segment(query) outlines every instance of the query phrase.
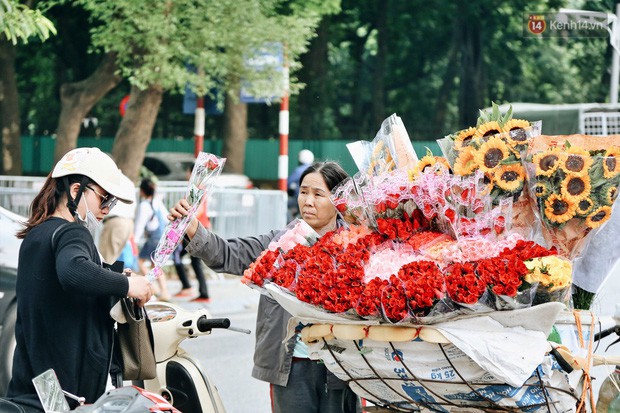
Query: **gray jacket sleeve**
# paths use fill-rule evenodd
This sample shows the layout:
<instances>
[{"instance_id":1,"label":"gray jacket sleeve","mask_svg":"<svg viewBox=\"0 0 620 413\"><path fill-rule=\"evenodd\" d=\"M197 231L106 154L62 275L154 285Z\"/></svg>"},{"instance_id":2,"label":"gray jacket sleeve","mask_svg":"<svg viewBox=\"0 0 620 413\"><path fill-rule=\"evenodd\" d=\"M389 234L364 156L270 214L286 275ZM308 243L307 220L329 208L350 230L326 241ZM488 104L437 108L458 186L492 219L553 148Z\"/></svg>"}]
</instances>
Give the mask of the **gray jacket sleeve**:
<instances>
[{"instance_id":1,"label":"gray jacket sleeve","mask_svg":"<svg viewBox=\"0 0 620 413\"><path fill-rule=\"evenodd\" d=\"M242 275L244 271L267 248L270 242L279 232L275 230L268 233L254 237L224 239L210 231L207 230L200 224L196 233L186 248L191 255L202 259L208 267L217 272L222 272L237 275Z\"/></svg>"}]
</instances>

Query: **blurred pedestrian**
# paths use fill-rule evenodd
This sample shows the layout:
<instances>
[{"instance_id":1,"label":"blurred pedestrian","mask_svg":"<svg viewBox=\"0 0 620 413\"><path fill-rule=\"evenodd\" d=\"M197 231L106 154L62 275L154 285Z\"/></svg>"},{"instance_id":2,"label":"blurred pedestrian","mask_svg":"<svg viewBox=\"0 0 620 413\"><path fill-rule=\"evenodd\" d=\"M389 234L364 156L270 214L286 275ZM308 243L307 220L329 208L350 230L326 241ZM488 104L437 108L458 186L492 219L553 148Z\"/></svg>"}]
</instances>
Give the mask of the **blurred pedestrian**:
<instances>
[{"instance_id":1,"label":"blurred pedestrian","mask_svg":"<svg viewBox=\"0 0 620 413\"><path fill-rule=\"evenodd\" d=\"M134 233L135 241L142 245L139 251L138 258L138 263L141 273L146 275L150 269L147 263L153 266L152 255L156 248L168 222L166 218L167 211L161 199L155 195L156 191L156 183L147 177L140 182L139 191L141 200L138 206L135 220ZM167 302L170 298L164 271L157 279L159 288L157 292L158 299Z\"/></svg>"},{"instance_id":2,"label":"blurred pedestrian","mask_svg":"<svg viewBox=\"0 0 620 413\"><path fill-rule=\"evenodd\" d=\"M136 211L136 204L135 185L130 179L123 175L124 186L135 188L132 193L131 204L121 203L116 205L103 220L103 228L99 240L99 250L105 263L113 263L120 258L122 250L127 246L128 242L134 231L134 219ZM131 267L131 263L128 263L127 267Z\"/></svg>"},{"instance_id":3,"label":"blurred pedestrian","mask_svg":"<svg viewBox=\"0 0 620 413\"><path fill-rule=\"evenodd\" d=\"M289 176L287 180L287 192L288 196L287 209L287 221L290 221L295 218L299 217L299 213L300 213L297 201L299 193L300 179L303 173L314 161L314 155L309 149L302 149L298 154L298 165Z\"/></svg>"}]
</instances>

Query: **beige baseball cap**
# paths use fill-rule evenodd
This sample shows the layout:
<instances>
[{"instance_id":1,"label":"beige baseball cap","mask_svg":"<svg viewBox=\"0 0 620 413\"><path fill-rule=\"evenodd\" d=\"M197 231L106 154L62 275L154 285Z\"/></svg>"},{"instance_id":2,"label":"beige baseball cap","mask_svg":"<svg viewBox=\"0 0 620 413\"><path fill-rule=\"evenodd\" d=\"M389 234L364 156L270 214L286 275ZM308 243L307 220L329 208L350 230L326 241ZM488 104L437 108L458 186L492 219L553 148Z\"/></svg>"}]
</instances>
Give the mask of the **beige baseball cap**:
<instances>
[{"instance_id":1,"label":"beige baseball cap","mask_svg":"<svg viewBox=\"0 0 620 413\"><path fill-rule=\"evenodd\" d=\"M107 192L121 201L129 204L134 202L135 198L135 188L131 182L122 173L110 156L104 153L99 149L95 147L89 148L80 148L74 149L65 154L56 165L52 173L53 179L75 174L87 176Z\"/></svg>"}]
</instances>

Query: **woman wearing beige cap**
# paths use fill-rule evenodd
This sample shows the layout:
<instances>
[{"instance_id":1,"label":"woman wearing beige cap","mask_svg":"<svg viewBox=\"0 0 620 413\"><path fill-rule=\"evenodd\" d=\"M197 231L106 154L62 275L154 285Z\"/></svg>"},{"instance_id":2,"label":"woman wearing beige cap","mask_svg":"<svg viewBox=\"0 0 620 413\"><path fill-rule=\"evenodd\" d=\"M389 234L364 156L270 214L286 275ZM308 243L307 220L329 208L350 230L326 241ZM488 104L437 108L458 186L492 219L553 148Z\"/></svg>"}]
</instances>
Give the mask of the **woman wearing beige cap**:
<instances>
[{"instance_id":1,"label":"woman wearing beige cap","mask_svg":"<svg viewBox=\"0 0 620 413\"><path fill-rule=\"evenodd\" d=\"M69 152L58 162L32 203L29 218L17 236L23 240L20 248L16 289L17 298L16 345L12 375L6 399L0 401L0 411L43 411L31 379L49 369L55 370L63 390L86 398L86 403L92 403L105 392L111 362L114 336L114 321L110 316L110 310L119 298L129 296L137 299L143 304L152 296L152 289L145 277L124 275L104 268L92 235L118 200L130 204L134 188L123 181L121 172L111 158L96 148L79 148Z\"/></svg>"}]
</instances>

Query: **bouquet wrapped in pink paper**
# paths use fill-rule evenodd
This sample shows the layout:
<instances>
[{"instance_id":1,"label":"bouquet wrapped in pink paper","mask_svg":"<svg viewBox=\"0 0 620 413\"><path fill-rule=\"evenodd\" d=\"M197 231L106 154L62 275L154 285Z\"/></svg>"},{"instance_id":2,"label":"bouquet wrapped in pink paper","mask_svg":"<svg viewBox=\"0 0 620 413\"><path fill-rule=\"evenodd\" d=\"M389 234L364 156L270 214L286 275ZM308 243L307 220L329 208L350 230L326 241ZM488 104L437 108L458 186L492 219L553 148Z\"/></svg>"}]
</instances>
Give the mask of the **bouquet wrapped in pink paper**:
<instances>
[{"instance_id":1,"label":"bouquet wrapped in pink paper","mask_svg":"<svg viewBox=\"0 0 620 413\"><path fill-rule=\"evenodd\" d=\"M226 159L209 153L201 152L198 156L195 163L190 177L187 191L185 197L191 207L188 215L180 219L170 222L166 227L164 233L151 257L154 264L152 268L146 276L151 281L155 280L162 272L162 268L179 244L180 244L190 222L196 215L198 209L204 197L208 195L212 188L216 177L220 174Z\"/></svg>"}]
</instances>

